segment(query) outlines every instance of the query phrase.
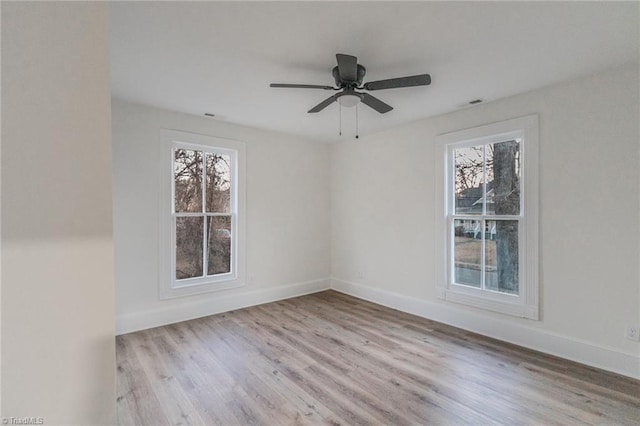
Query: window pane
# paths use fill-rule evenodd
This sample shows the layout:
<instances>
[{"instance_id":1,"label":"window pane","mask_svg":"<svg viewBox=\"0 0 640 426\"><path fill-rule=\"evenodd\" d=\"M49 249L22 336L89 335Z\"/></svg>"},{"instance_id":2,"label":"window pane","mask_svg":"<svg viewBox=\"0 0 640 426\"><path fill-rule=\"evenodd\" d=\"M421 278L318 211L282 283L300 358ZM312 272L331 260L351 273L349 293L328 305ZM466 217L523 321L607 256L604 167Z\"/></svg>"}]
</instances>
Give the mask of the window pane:
<instances>
[{"instance_id":1,"label":"window pane","mask_svg":"<svg viewBox=\"0 0 640 426\"><path fill-rule=\"evenodd\" d=\"M486 261L485 282L486 289L511 294L518 294L519 288L518 228L518 221L493 221L491 220L487 222L487 230L485 240L485 257Z\"/></svg>"},{"instance_id":2,"label":"window pane","mask_svg":"<svg viewBox=\"0 0 640 426\"><path fill-rule=\"evenodd\" d=\"M195 277L199 277L203 275L203 267L202 263L203 257L203 217L176 217L176 279L182 279Z\"/></svg>"},{"instance_id":3,"label":"window pane","mask_svg":"<svg viewBox=\"0 0 640 426\"><path fill-rule=\"evenodd\" d=\"M491 144L487 145L486 149L487 191L487 206L486 213L500 215L518 215L520 212L520 144L518 140L509 141Z\"/></svg>"},{"instance_id":4,"label":"window pane","mask_svg":"<svg viewBox=\"0 0 640 426\"><path fill-rule=\"evenodd\" d=\"M482 214L483 178L483 146L476 146L474 147L462 148L454 150L455 167L455 214Z\"/></svg>"},{"instance_id":5,"label":"window pane","mask_svg":"<svg viewBox=\"0 0 640 426\"><path fill-rule=\"evenodd\" d=\"M216 216L207 218L208 246L208 275L227 273L231 271L231 216Z\"/></svg>"},{"instance_id":6,"label":"window pane","mask_svg":"<svg viewBox=\"0 0 640 426\"><path fill-rule=\"evenodd\" d=\"M230 212L230 196L231 174L231 160L230 156L211 153L206 154L206 204L207 212L224 213Z\"/></svg>"},{"instance_id":7,"label":"window pane","mask_svg":"<svg viewBox=\"0 0 640 426\"><path fill-rule=\"evenodd\" d=\"M202 152L182 149L176 149L174 157L175 212L202 212Z\"/></svg>"},{"instance_id":8,"label":"window pane","mask_svg":"<svg viewBox=\"0 0 640 426\"><path fill-rule=\"evenodd\" d=\"M480 288L481 286L481 261L481 247L482 243L481 220L454 220L454 282Z\"/></svg>"}]
</instances>

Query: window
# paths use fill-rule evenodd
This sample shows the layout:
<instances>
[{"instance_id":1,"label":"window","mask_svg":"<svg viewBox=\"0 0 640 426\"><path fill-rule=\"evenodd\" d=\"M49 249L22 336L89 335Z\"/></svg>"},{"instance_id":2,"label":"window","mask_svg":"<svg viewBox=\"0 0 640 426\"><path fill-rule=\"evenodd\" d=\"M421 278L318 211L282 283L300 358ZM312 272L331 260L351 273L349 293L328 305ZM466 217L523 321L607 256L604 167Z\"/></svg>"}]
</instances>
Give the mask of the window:
<instances>
[{"instance_id":1,"label":"window","mask_svg":"<svg viewBox=\"0 0 640 426\"><path fill-rule=\"evenodd\" d=\"M162 202L161 207L161 245L160 297L167 298L188 295L243 285L244 251L244 188L243 167L244 145L240 142L189 133L162 130L161 161Z\"/></svg>"},{"instance_id":2,"label":"window","mask_svg":"<svg viewBox=\"0 0 640 426\"><path fill-rule=\"evenodd\" d=\"M446 300L513 315L534 319L538 319L537 211L538 207L537 158L538 145L537 116L524 117L438 136L440 153L437 166L439 178L437 192L439 201L437 219L442 238L438 240L437 252L441 257L438 279L439 295Z\"/></svg>"}]
</instances>

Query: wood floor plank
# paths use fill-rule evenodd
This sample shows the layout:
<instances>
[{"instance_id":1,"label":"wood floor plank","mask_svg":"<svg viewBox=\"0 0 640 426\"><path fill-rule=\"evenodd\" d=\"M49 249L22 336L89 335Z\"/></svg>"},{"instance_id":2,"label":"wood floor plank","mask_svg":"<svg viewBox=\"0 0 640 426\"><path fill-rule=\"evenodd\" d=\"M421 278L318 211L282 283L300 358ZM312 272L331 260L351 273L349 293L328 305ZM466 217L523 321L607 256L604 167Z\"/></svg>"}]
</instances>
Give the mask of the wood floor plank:
<instances>
[{"instance_id":1,"label":"wood floor plank","mask_svg":"<svg viewBox=\"0 0 640 426\"><path fill-rule=\"evenodd\" d=\"M235 324L231 321L227 321L217 324L210 324L205 321L197 322L199 326L197 332L206 343L207 347L212 355L233 377L237 386L241 388L246 396L250 399L250 403L255 409L256 416L261 418L263 424L270 418L279 418L288 424L304 424L303 415L288 401L266 384L263 378L269 374L257 369L251 353L246 345L238 341L230 330Z\"/></svg>"},{"instance_id":2,"label":"wood floor plank","mask_svg":"<svg viewBox=\"0 0 640 426\"><path fill-rule=\"evenodd\" d=\"M455 335L459 338L455 345L464 347L469 353L473 353L473 357L463 356L459 365L476 365L480 369L486 369L487 362L499 361L496 365L508 366L509 374L518 378L527 378L536 367L530 365L528 371L522 371L523 367L528 365L527 361L531 359L535 361L537 365L544 365L539 371L547 375L554 374L561 375L569 369L577 373L569 379L577 383L583 381L584 389L590 395L575 394L589 401L591 408L595 405L603 391L608 397L613 393L617 393L617 398L604 400L604 404L626 405L630 407L637 403L637 396L640 392L638 381L560 359L501 342L441 324L431 328L422 328L415 325L415 319L410 317L411 323L406 326L409 330L414 330L418 338L422 338L426 333L442 334L448 339ZM567 401L566 396L572 394L565 394L565 402L572 404L577 401ZM549 395L549 389L545 388L542 394ZM615 382L615 388L606 385ZM567 380L561 380L557 383L561 385ZM524 385L536 385L530 381ZM624 404L630 400L634 401L630 404ZM599 387L598 382L606 383ZM492 370L493 375L499 370ZM458 354L448 354L454 357ZM485 354L487 348L491 350ZM442 327L446 330L437 330Z\"/></svg>"},{"instance_id":3,"label":"wood floor plank","mask_svg":"<svg viewBox=\"0 0 640 426\"><path fill-rule=\"evenodd\" d=\"M133 349L132 341L136 339L136 336L126 335L117 337L117 388L116 407L119 419L125 424L154 424L159 426L170 424L153 390L153 386L147 375L142 368Z\"/></svg>"},{"instance_id":4,"label":"wood floor plank","mask_svg":"<svg viewBox=\"0 0 640 426\"><path fill-rule=\"evenodd\" d=\"M172 368L173 374L188 395L205 424L242 424L227 408L228 401L233 400L237 393L226 387L220 387L217 383L224 383L226 370L215 364L210 364L211 369L204 369L194 360L195 354L184 350L171 339L171 335L166 328L161 328L159 333L151 338L158 353Z\"/></svg>"},{"instance_id":5,"label":"wood floor plank","mask_svg":"<svg viewBox=\"0 0 640 426\"><path fill-rule=\"evenodd\" d=\"M360 366L366 365L367 362L376 361L371 365L370 374L379 376L386 371L391 371L396 379L418 380L422 376L422 383L429 383L438 386L438 396L446 397L448 392L450 399L455 399L459 392L451 387L450 383L455 383L462 380L466 380L468 385L479 385L478 381L469 382L473 377L452 376L445 371L442 365L433 365L432 360L419 355L420 347L408 348L404 342L398 342L394 350L399 354L408 355L401 358L390 353L386 347L382 352L373 345L369 345L367 339L360 345L366 345L366 356L362 353L356 353L353 358L360 360ZM474 392L468 393L464 408L470 408L472 404L469 398L475 395L491 396L495 402L505 406L505 401L501 401L501 394L490 395L490 389L475 386ZM334 331L350 340L357 340L349 329L344 328ZM477 410L476 415L482 412L486 404L484 398L478 398L475 405ZM428 370L430 374L426 377L421 374ZM408 366L417 367L408 370ZM330 316L324 318L329 321ZM429 385L422 388L428 389ZM326 326L329 330L332 326ZM522 418L522 412L518 415ZM449 400L450 404L455 402ZM399 385L395 379L395 384ZM305 321L300 319L301 323Z\"/></svg>"},{"instance_id":6,"label":"wood floor plank","mask_svg":"<svg viewBox=\"0 0 640 426\"><path fill-rule=\"evenodd\" d=\"M133 349L139 359L141 366L148 378L155 393L170 424L193 425L199 425L204 424L204 419L201 418L199 413L173 374L173 369L168 366L154 346L151 333L144 331L136 334L137 339L133 343Z\"/></svg>"},{"instance_id":7,"label":"wood floor plank","mask_svg":"<svg viewBox=\"0 0 640 426\"><path fill-rule=\"evenodd\" d=\"M523 371L516 362L511 362L500 355L500 352L494 351L489 356L480 350L482 346L487 344L487 338L481 337L483 345L470 346L469 338L462 336L464 350L473 354L473 358L466 355L456 365L461 366L472 367L476 364L478 372L489 371L485 367L496 358L501 362L496 364L504 366L503 362L509 365L500 376L500 369L490 369L491 375L486 375L484 384L490 387L492 379L501 378L502 389L513 381L513 386L509 386L509 392L505 395L527 397L521 393L524 388L528 392L537 391L539 399L543 400L549 409L543 413L535 413L538 418L554 413L555 419L551 418L543 419L547 422L555 421L562 424L576 420L587 423L597 419L607 420L612 401L608 400L602 401L595 394L587 395L570 392L554 392L554 388L545 387L547 381L537 379L531 376L531 368L527 371ZM617 413L633 412L634 408L630 406L624 407L625 396L621 401L614 401L618 409ZM572 406L583 403L585 409L573 413ZM467 387L479 378L467 377ZM450 353L447 358L456 357L459 355ZM528 407L521 407L521 413L526 412ZM586 384L585 391L594 386ZM412 354L411 350L405 350L404 353ZM558 384L561 388L564 381L559 381ZM434 333L434 329L432 328L427 331ZM504 346L506 344L498 342L498 345ZM610 423L615 419L608 419ZM467 374L470 368L466 368ZM450 332L448 336L455 333Z\"/></svg>"},{"instance_id":8,"label":"wood floor plank","mask_svg":"<svg viewBox=\"0 0 640 426\"><path fill-rule=\"evenodd\" d=\"M324 292L276 302L117 337L117 416L119 424L154 425L170 424L261 425L365 424L370 425L457 424L553 425L640 425L640 381L621 376L502 342L332 291Z\"/></svg>"},{"instance_id":9,"label":"wood floor plank","mask_svg":"<svg viewBox=\"0 0 640 426\"><path fill-rule=\"evenodd\" d=\"M232 332L237 339L242 341L241 345L244 350L251 353L251 365L253 370L271 386L273 390L293 404L305 417L304 422L316 423L323 421L333 424L343 423L344 421L340 419L325 406L308 394L282 373L281 365L288 365L300 370L317 363L313 361L305 361L305 355L298 353L297 359L290 355L296 350L283 343L276 342L272 337L265 335L263 327L251 327L250 323L244 322L244 327L240 324L230 324L225 327Z\"/></svg>"},{"instance_id":10,"label":"wood floor plank","mask_svg":"<svg viewBox=\"0 0 640 426\"><path fill-rule=\"evenodd\" d=\"M312 374L308 374L308 367L302 367L296 363L280 364L279 368L282 374L324 405L330 406L335 415L347 420L347 424L375 424L377 419L368 412L353 404L344 396L325 386ZM286 324L281 326L276 322L272 322L270 312L259 311L260 315L258 323L267 331L309 358L314 357L320 362L331 367L338 374L347 374L349 368L327 354L320 348L314 347L305 342L300 333L295 333L291 326Z\"/></svg>"},{"instance_id":11,"label":"wood floor plank","mask_svg":"<svg viewBox=\"0 0 640 426\"><path fill-rule=\"evenodd\" d=\"M404 402L411 402L414 398L419 399L415 403L425 402L425 394L413 394L409 392L403 393L404 389L400 383L403 379L414 380L421 374L409 375L398 374L400 366L395 366L390 351L366 340L361 336L346 328L337 328L329 321L323 320L319 317L314 318L313 323L309 323L305 318L292 318L284 312L279 316L290 318L304 328L309 330L316 340L321 340L316 344L329 348L331 356L348 364L351 370L346 375L363 387L371 389L382 388L391 384L396 386L393 393L386 394L388 399L401 409ZM321 333L325 331L341 338L324 339ZM442 392L434 393L431 397L437 399L442 403ZM400 400L393 401L397 394ZM407 411L411 411L411 407L407 407ZM439 406L434 403L434 408ZM461 407L465 410L469 407ZM428 378L423 376L424 381Z\"/></svg>"}]
</instances>

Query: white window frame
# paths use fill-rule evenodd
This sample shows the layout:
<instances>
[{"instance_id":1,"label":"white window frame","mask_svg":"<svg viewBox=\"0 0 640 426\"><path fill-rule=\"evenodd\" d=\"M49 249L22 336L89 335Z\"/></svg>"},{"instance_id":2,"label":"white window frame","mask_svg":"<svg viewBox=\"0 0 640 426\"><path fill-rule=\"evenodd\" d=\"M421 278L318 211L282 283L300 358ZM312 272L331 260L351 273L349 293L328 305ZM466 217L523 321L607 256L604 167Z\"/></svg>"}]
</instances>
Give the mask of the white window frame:
<instances>
[{"instance_id":1,"label":"white window frame","mask_svg":"<svg viewBox=\"0 0 640 426\"><path fill-rule=\"evenodd\" d=\"M539 320L538 241L538 198L538 153L539 149L538 116L534 114L522 117L440 135L436 139L437 148L435 169L436 183L436 248L437 264L436 283L438 297L444 300L509 315L536 320ZM455 184L455 167L453 153L455 148L467 147L506 141L520 138L521 167L521 209L517 219L519 223L518 245L519 249L519 295L513 295L454 283L453 264L453 228L451 224L455 210L455 200L453 188ZM501 218L509 218L501 214Z\"/></svg>"},{"instance_id":2,"label":"white window frame","mask_svg":"<svg viewBox=\"0 0 640 426\"><path fill-rule=\"evenodd\" d=\"M168 299L239 287L245 285L245 194L246 190L245 175L245 143L238 141L180 131L160 129L160 200L159 207L160 221L159 244L159 299ZM231 159L231 198L230 202L231 228L231 269L229 273L177 280L175 275L175 248L176 244L175 227L176 217L188 215L174 212L174 174L173 165L175 149L181 148L228 155ZM202 213L206 216L215 216L215 214Z\"/></svg>"}]
</instances>

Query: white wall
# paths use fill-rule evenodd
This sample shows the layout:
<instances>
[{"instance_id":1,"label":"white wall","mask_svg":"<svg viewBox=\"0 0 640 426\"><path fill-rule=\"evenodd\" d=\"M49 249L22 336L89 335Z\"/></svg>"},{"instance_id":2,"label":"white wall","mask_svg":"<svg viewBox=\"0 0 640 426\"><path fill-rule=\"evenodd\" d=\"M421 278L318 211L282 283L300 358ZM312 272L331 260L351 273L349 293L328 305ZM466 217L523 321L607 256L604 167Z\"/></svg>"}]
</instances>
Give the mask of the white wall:
<instances>
[{"instance_id":1,"label":"white wall","mask_svg":"<svg viewBox=\"0 0 640 426\"><path fill-rule=\"evenodd\" d=\"M122 333L211 314L250 305L320 290L327 288L330 271L329 174L329 145L275 133L235 125L208 118L184 114L113 100L113 134L114 220L117 332ZM169 300L158 300L159 166L159 131L164 128L245 141L247 151L247 215L246 268L247 284L240 288Z\"/></svg>"},{"instance_id":2,"label":"white wall","mask_svg":"<svg viewBox=\"0 0 640 426\"><path fill-rule=\"evenodd\" d=\"M635 64L589 77L425 120L364 138L334 144L331 152L332 200L332 271L334 288L475 331L640 378L639 343L624 339L626 325L640 322L640 280L638 266L639 246L639 133L638 68ZM435 135L534 113L540 114L540 249L541 321L512 318L442 301L436 297L434 253L436 236L434 212Z\"/></svg>"},{"instance_id":3,"label":"white wall","mask_svg":"<svg viewBox=\"0 0 640 426\"><path fill-rule=\"evenodd\" d=\"M111 218L111 141L108 60L108 6L104 3L2 3L2 394L2 417L42 417L46 424L113 424L115 420L115 368L112 223Z\"/></svg>"}]
</instances>

